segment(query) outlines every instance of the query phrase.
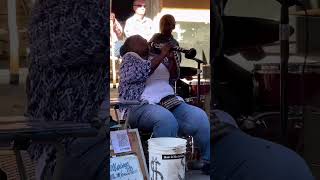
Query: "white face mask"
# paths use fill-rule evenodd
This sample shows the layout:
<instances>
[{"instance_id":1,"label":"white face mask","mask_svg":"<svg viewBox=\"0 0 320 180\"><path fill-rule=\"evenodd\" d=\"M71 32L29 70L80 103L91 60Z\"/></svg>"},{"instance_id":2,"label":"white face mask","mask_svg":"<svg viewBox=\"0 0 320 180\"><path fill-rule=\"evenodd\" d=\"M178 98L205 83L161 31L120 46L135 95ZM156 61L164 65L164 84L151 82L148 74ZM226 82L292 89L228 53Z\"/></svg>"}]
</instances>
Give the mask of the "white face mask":
<instances>
[{"instance_id":1,"label":"white face mask","mask_svg":"<svg viewBox=\"0 0 320 180\"><path fill-rule=\"evenodd\" d=\"M136 7L136 12L135 10L136 14L141 15L145 15L146 8L143 6L139 6L141 7Z\"/></svg>"}]
</instances>

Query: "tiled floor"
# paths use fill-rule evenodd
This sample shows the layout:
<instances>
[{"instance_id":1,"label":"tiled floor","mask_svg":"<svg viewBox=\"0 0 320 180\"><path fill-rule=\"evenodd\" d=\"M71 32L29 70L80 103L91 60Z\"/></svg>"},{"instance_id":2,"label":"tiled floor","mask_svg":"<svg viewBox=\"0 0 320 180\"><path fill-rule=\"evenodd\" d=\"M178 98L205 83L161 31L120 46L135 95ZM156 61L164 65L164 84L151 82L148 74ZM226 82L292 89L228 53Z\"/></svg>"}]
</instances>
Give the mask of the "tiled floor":
<instances>
[{"instance_id":1,"label":"tiled floor","mask_svg":"<svg viewBox=\"0 0 320 180\"><path fill-rule=\"evenodd\" d=\"M187 177L186 180L210 180L210 176L208 175L201 174L203 173L200 171L189 171L188 173L187 171L187 175L186 173Z\"/></svg>"},{"instance_id":2,"label":"tiled floor","mask_svg":"<svg viewBox=\"0 0 320 180\"><path fill-rule=\"evenodd\" d=\"M19 173L17 167L15 156L13 152L11 151L0 151L0 169L2 169L4 173L5 172L7 176L7 180L15 180L20 179ZM26 170L26 174L29 180L34 180L35 178L35 163L32 161L31 161L29 156L27 152L23 151L21 153L24 164L24 166Z\"/></svg>"}]
</instances>

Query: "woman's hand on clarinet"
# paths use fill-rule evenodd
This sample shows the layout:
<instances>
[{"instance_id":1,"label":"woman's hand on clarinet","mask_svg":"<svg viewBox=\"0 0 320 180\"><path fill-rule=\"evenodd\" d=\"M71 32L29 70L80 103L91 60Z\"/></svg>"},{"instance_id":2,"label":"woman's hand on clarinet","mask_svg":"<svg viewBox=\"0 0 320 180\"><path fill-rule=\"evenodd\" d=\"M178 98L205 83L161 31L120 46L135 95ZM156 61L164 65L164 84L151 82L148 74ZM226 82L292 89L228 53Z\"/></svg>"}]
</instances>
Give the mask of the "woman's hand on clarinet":
<instances>
[{"instance_id":1,"label":"woman's hand on clarinet","mask_svg":"<svg viewBox=\"0 0 320 180\"><path fill-rule=\"evenodd\" d=\"M174 60L175 60L175 58L174 51L170 51L168 55L167 56L169 59Z\"/></svg>"},{"instance_id":2,"label":"woman's hand on clarinet","mask_svg":"<svg viewBox=\"0 0 320 180\"><path fill-rule=\"evenodd\" d=\"M161 49L161 55L164 56L169 56L169 54L171 50L174 46L174 44L172 43L166 43Z\"/></svg>"},{"instance_id":3,"label":"woman's hand on clarinet","mask_svg":"<svg viewBox=\"0 0 320 180\"><path fill-rule=\"evenodd\" d=\"M171 50L174 46L172 43L165 43L167 44L163 44L165 45L161 47L161 53L153 58L153 60L151 60L151 69L150 74L152 74L156 68L157 68L160 63L162 63L165 58L166 57L168 56Z\"/></svg>"}]
</instances>

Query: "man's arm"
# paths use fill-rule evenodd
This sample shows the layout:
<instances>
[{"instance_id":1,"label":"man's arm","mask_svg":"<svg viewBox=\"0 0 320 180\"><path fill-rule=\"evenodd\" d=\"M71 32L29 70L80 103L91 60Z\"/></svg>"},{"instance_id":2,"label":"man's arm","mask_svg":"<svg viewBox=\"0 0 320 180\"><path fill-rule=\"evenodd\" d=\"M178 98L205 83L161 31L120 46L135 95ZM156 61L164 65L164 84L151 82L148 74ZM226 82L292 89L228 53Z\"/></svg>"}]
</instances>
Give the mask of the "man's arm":
<instances>
[{"instance_id":1,"label":"man's arm","mask_svg":"<svg viewBox=\"0 0 320 180\"><path fill-rule=\"evenodd\" d=\"M119 40L122 36L123 32L122 28L120 24L117 20L116 18L113 24L113 30L116 34Z\"/></svg>"}]
</instances>

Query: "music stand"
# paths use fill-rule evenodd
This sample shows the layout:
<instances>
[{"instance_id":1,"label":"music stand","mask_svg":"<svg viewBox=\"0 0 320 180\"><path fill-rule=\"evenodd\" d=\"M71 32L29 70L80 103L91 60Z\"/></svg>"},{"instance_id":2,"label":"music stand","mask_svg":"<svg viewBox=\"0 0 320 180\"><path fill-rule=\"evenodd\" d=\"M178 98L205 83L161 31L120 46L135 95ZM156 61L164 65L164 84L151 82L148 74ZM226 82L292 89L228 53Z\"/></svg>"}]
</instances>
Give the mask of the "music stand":
<instances>
[{"instance_id":1,"label":"music stand","mask_svg":"<svg viewBox=\"0 0 320 180\"><path fill-rule=\"evenodd\" d=\"M197 66L197 72L198 70L197 75L197 103L199 107L200 105L200 80L201 68L201 64L207 65L206 64L208 63L205 61L201 60L194 57L194 58L191 59L195 61L196 61L198 65Z\"/></svg>"},{"instance_id":2,"label":"music stand","mask_svg":"<svg viewBox=\"0 0 320 180\"><path fill-rule=\"evenodd\" d=\"M280 38L280 53L281 57L280 72L280 111L281 121L282 137L282 141L286 146L287 142L287 136L288 116L288 112L287 91L287 82L288 70L289 48L289 38L290 34L289 17L289 9L288 11L289 6L287 0L283 0L281 4L281 14L279 38Z\"/></svg>"}]
</instances>

